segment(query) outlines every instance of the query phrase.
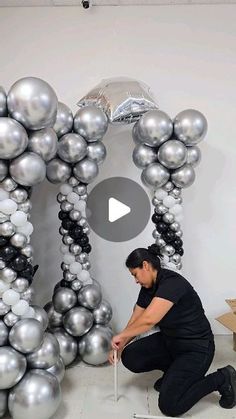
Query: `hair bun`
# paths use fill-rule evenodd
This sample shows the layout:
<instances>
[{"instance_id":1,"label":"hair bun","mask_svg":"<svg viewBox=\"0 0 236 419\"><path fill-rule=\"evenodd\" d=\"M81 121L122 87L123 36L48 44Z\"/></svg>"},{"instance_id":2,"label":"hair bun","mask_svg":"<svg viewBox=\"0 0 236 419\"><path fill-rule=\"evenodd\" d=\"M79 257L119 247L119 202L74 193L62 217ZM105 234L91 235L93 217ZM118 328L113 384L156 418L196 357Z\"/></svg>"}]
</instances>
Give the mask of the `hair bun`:
<instances>
[{"instance_id":1,"label":"hair bun","mask_svg":"<svg viewBox=\"0 0 236 419\"><path fill-rule=\"evenodd\" d=\"M160 250L159 246L156 245L158 244L153 244L147 247L148 252L156 256L160 256Z\"/></svg>"}]
</instances>

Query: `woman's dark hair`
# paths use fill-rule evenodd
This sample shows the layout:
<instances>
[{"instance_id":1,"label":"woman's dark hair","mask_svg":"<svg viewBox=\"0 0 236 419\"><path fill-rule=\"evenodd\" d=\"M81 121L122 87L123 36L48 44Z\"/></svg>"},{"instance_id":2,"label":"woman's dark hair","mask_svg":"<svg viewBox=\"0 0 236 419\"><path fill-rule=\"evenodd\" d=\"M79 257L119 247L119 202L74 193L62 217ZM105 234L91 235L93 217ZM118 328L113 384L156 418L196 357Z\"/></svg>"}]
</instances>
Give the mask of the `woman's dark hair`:
<instances>
[{"instance_id":1,"label":"woman's dark hair","mask_svg":"<svg viewBox=\"0 0 236 419\"><path fill-rule=\"evenodd\" d=\"M161 269L160 258L159 260L160 252L159 248L160 249L156 244L152 244L146 248L138 248L131 252L127 258L125 263L127 268L142 268L143 266L143 261L145 261L150 262L154 269L155 269L159 271Z\"/></svg>"}]
</instances>

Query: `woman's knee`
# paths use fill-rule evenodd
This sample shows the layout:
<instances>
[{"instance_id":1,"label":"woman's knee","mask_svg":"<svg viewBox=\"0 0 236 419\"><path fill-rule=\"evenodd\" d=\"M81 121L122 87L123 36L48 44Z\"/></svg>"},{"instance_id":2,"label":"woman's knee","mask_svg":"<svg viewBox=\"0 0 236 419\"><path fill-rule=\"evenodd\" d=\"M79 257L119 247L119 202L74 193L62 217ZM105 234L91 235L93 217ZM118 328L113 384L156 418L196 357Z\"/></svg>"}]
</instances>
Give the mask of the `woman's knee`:
<instances>
[{"instance_id":1,"label":"woman's knee","mask_svg":"<svg viewBox=\"0 0 236 419\"><path fill-rule=\"evenodd\" d=\"M132 350L131 345L127 345L122 352L121 356L121 360L124 366L129 370L135 373L140 372L139 369L139 363L137 359L134 355L134 353Z\"/></svg>"},{"instance_id":2,"label":"woman's knee","mask_svg":"<svg viewBox=\"0 0 236 419\"><path fill-rule=\"evenodd\" d=\"M158 406L161 412L165 415L170 417L174 417L178 416L184 412L181 412L179 408L176 404L177 403L173 403L173 400L170 400L170 398L165 396L165 394L161 393L160 393L158 402Z\"/></svg>"}]
</instances>

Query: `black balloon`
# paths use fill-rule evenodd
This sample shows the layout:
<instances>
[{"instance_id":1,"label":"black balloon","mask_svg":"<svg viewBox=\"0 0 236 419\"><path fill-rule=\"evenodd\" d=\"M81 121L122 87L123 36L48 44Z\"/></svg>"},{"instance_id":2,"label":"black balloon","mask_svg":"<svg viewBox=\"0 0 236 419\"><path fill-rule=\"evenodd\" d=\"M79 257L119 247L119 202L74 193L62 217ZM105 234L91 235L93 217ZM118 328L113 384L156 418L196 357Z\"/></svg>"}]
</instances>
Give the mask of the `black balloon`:
<instances>
[{"instance_id":1,"label":"black balloon","mask_svg":"<svg viewBox=\"0 0 236 419\"><path fill-rule=\"evenodd\" d=\"M152 219L153 223L157 224L158 222L162 221L162 216L161 216L156 213L155 212L152 216Z\"/></svg>"},{"instance_id":2,"label":"black balloon","mask_svg":"<svg viewBox=\"0 0 236 419\"><path fill-rule=\"evenodd\" d=\"M76 222L73 221L67 218L68 219L63 219L62 222L62 227L67 230L71 230L69 229L73 230L76 225Z\"/></svg>"},{"instance_id":3,"label":"black balloon","mask_svg":"<svg viewBox=\"0 0 236 419\"><path fill-rule=\"evenodd\" d=\"M164 239L166 243L169 243L176 239L176 235L175 234L172 230L168 229L168 230L164 232L163 236L163 240Z\"/></svg>"},{"instance_id":4,"label":"black balloon","mask_svg":"<svg viewBox=\"0 0 236 419\"><path fill-rule=\"evenodd\" d=\"M183 245L183 241L179 238L176 238L173 242L173 244L172 242L174 248L176 249L180 249Z\"/></svg>"},{"instance_id":5,"label":"black balloon","mask_svg":"<svg viewBox=\"0 0 236 419\"><path fill-rule=\"evenodd\" d=\"M69 230L69 234L73 239L77 239L81 237L82 235L83 237L83 228L80 226L76 225L74 228Z\"/></svg>"},{"instance_id":6,"label":"black balloon","mask_svg":"<svg viewBox=\"0 0 236 419\"><path fill-rule=\"evenodd\" d=\"M167 231L168 227L168 226L169 225L164 222L161 221L156 224L156 228L159 233L163 233L163 232Z\"/></svg>"},{"instance_id":7,"label":"black balloon","mask_svg":"<svg viewBox=\"0 0 236 419\"><path fill-rule=\"evenodd\" d=\"M0 258L7 262L8 262L15 258L18 254L18 252L16 248L12 246L4 246L6 247L2 247L2 249L0 251Z\"/></svg>"},{"instance_id":8,"label":"black balloon","mask_svg":"<svg viewBox=\"0 0 236 419\"><path fill-rule=\"evenodd\" d=\"M61 288L62 287L68 287L66 288L70 287L69 283L63 279L64 280L61 280L59 284Z\"/></svg>"},{"instance_id":9,"label":"black balloon","mask_svg":"<svg viewBox=\"0 0 236 419\"><path fill-rule=\"evenodd\" d=\"M86 253L90 253L92 249L92 248L90 244L88 244L82 247L82 251Z\"/></svg>"},{"instance_id":10,"label":"black balloon","mask_svg":"<svg viewBox=\"0 0 236 419\"><path fill-rule=\"evenodd\" d=\"M19 272L23 271L27 266L28 265L27 258L25 256L21 255L19 256L17 256L11 263L12 268L16 271Z\"/></svg>"},{"instance_id":11,"label":"black balloon","mask_svg":"<svg viewBox=\"0 0 236 419\"><path fill-rule=\"evenodd\" d=\"M60 220L67 219L68 217L68 213L64 211L60 210L62 211L59 211L58 216Z\"/></svg>"},{"instance_id":12,"label":"black balloon","mask_svg":"<svg viewBox=\"0 0 236 419\"><path fill-rule=\"evenodd\" d=\"M78 240L78 244L80 244L82 246L87 245L89 243L89 239L86 234L83 234Z\"/></svg>"},{"instance_id":13,"label":"black balloon","mask_svg":"<svg viewBox=\"0 0 236 419\"><path fill-rule=\"evenodd\" d=\"M3 237L4 236L0 236L0 247L4 246L8 243L8 239Z\"/></svg>"},{"instance_id":14,"label":"black balloon","mask_svg":"<svg viewBox=\"0 0 236 419\"><path fill-rule=\"evenodd\" d=\"M23 277L27 279L32 282L33 279L34 269L32 265L28 263L25 269L21 271L21 277Z\"/></svg>"},{"instance_id":15,"label":"black balloon","mask_svg":"<svg viewBox=\"0 0 236 419\"><path fill-rule=\"evenodd\" d=\"M183 256L184 252L183 248L178 248L180 249L176 249L176 253L177 253L181 256Z\"/></svg>"}]
</instances>

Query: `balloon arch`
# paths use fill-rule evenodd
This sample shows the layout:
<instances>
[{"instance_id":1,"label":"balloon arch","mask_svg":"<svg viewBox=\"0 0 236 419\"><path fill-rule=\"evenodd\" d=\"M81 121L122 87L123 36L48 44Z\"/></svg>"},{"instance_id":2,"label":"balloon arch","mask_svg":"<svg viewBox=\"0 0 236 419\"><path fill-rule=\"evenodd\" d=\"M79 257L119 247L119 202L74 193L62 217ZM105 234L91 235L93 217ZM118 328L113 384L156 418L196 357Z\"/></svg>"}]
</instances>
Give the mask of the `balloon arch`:
<instances>
[{"instance_id":1,"label":"balloon arch","mask_svg":"<svg viewBox=\"0 0 236 419\"><path fill-rule=\"evenodd\" d=\"M191 185L195 178L194 167L200 162L201 154L197 145L205 136L207 129L207 120L199 111L189 109L181 112L172 120L165 112L160 111L146 86L133 80L105 80L78 102L79 108L74 117L69 107L58 101L56 94L49 84L39 78L27 77L16 81L6 95L4 88L0 88L0 299L0 418L8 410L14 419L29 418L46 419L51 417L58 408L61 398L60 382L64 376L65 366L72 365L78 358L91 365L99 365L106 362L112 333L109 323L112 317L112 310L109 302L103 299L100 284L91 277L89 255L92 249L88 236L90 228L86 216L87 187L99 173L99 168L106 156L106 148L102 141L109 123L135 123L132 130L134 142L133 160L136 166L142 170L141 179L144 185L152 190L154 210L152 220L155 225L153 236L158 247L162 263L167 268L180 270L182 266L183 244L180 223L182 216L182 189ZM61 245L63 278L55 287L52 299L44 308L31 304L33 295L32 282L38 266L33 266L33 249L30 243L33 226L30 222L31 196L32 187L43 181L46 177L52 183L61 184L57 199L60 206L58 216L61 221L60 233L62 237Z\"/></svg>"}]
</instances>

